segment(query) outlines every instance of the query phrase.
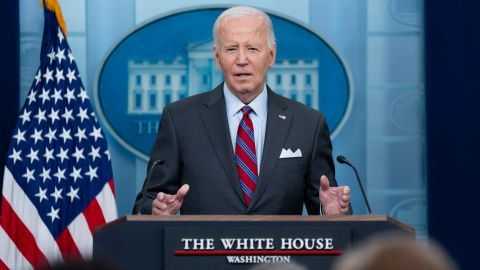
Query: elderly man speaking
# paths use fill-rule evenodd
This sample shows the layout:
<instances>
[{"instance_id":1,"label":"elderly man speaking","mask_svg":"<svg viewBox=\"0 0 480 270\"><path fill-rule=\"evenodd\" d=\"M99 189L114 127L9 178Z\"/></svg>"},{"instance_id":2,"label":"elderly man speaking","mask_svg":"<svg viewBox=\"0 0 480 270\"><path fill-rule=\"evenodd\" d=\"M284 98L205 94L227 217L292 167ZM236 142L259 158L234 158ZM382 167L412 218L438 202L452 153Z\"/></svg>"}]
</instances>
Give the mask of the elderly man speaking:
<instances>
[{"instance_id":1,"label":"elderly man speaking","mask_svg":"<svg viewBox=\"0 0 480 270\"><path fill-rule=\"evenodd\" d=\"M191 214L302 214L304 203L309 214L351 214L349 187L338 187L335 179L331 143L325 117L320 112L278 95L264 81L270 67L275 63L276 49L275 37L271 20L263 11L249 7L239 6L225 10L216 20L213 31L214 39L213 51L217 66L223 74L224 82L210 92L199 94L171 104L164 108L160 127L151 153L147 177L142 190L137 197L133 213L162 215Z\"/></svg>"}]
</instances>

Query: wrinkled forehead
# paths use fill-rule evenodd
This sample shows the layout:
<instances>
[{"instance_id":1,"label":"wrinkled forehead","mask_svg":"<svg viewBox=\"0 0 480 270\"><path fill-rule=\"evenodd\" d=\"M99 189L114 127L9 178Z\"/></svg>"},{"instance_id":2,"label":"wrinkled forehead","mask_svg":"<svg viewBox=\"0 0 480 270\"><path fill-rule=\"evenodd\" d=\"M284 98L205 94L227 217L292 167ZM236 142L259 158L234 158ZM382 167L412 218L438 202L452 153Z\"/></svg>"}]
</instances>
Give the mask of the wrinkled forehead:
<instances>
[{"instance_id":1,"label":"wrinkled forehead","mask_svg":"<svg viewBox=\"0 0 480 270\"><path fill-rule=\"evenodd\" d=\"M218 24L217 34L225 34L229 35L229 34L252 33L259 33L266 36L267 34L267 23L265 17L257 14L252 15L236 16L226 17L221 19Z\"/></svg>"}]
</instances>

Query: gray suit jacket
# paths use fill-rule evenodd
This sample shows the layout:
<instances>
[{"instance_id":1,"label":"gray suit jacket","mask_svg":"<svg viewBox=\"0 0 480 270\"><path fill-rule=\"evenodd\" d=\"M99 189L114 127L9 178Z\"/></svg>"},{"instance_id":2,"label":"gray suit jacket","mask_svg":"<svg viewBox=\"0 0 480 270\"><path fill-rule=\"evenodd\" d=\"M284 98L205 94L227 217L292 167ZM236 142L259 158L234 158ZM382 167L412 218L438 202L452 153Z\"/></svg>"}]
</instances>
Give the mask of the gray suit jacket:
<instances>
[{"instance_id":1,"label":"gray suit jacket","mask_svg":"<svg viewBox=\"0 0 480 270\"><path fill-rule=\"evenodd\" d=\"M222 83L212 91L194 96L168 105L164 109L160 126L155 143L151 151L148 172L155 160L164 160L164 164L154 168L150 179L146 179L142 191L137 196L133 212L151 213L151 204L157 193L161 191L173 195L184 184L190 184L190 189L180 210L181 214L302 214L304 202L309 214L320 214L319 194L320 176L325 175L329 178L332 186L337 186L334 176L334 167L328 128L324 116L319 112L294 101L281 97L268 88L268 111L264 147L258 184L251 203L248 207L244 201L234 161L234 152L229 133ZM300 149L303 157L279 159L282 148L295 150Z\"/></svg>"}]
</instances>

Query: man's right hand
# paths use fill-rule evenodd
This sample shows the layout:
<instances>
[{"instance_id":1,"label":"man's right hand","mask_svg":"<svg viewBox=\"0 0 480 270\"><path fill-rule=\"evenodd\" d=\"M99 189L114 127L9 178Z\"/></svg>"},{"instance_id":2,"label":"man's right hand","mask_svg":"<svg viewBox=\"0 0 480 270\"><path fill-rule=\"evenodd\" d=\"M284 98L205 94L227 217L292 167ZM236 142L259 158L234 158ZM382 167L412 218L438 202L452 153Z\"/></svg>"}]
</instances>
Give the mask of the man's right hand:
<instances>
[{"instance_id":1,"label":"man's right hand","mask_svg":"<svg viewBox=\"0 0 480 270\"><path fill-rule=\"evenodd\" d=\"M166 194L162 192L158 193L155 199L152 203L152 215L174 215L178 212L182 205L184 197L186 196L189 190L189 185L185 184L177 191L175 195Z\"/></svg>"}]
</instances>

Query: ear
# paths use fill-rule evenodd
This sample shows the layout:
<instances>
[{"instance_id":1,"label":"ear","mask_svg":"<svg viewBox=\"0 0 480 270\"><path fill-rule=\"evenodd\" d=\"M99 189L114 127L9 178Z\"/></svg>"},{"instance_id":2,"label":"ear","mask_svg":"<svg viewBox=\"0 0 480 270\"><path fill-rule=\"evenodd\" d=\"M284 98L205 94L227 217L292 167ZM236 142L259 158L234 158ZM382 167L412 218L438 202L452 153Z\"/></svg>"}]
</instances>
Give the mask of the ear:
<instances>
[{"instance_id":1,"label":"ear","mask_svg":"<svg viewBox=\"0 0 480 270\"><path fill-rule=\"evenodd\" d=\"M274 44L272 48L270 50L269 55L270 53L270 58L269 67L272 67L274 65L276 56L276 44Z\"/></svg>"}]
</instances>

